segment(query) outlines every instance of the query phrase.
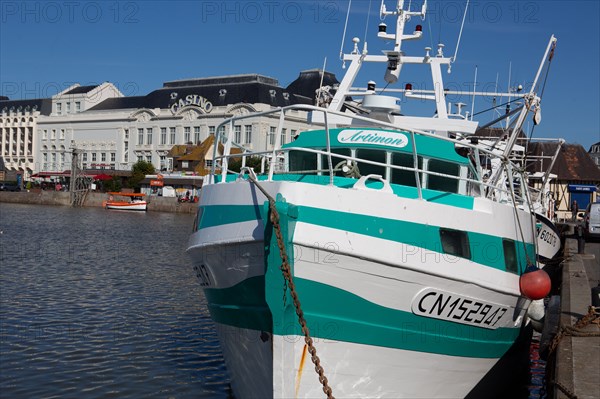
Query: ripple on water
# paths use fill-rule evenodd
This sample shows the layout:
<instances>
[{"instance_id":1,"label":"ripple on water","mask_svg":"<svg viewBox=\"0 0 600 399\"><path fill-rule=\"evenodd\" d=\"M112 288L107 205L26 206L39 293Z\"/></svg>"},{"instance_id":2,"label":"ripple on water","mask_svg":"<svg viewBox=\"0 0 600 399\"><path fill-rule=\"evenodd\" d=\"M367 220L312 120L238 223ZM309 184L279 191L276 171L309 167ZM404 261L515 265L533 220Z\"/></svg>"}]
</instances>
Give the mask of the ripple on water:
<instances>
[{"instance_id":1,"label":"ripple on water","mask_svg":"<svg viewBox=\"0 0 600 399\"><path fill-rule=\"evenodd\" d=\"M227 397L229 382L213 325L208 316L204 299L184 252L192 222L191 215L108 212L104 210L1 204L0 235L0 392L3 397L90 398L155 397L160 398Z\"/></svg>"}]
</instances>

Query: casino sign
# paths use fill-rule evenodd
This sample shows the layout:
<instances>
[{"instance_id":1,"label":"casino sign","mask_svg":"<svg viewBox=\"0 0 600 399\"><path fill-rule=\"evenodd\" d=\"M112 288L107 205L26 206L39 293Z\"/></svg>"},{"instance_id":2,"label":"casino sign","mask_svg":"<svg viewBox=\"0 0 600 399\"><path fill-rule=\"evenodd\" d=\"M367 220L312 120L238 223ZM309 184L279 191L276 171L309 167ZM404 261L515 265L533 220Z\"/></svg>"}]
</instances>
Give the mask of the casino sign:
<instances>
[{"instance_id":1,"label":"casino sign","mask_svg":"<svg viewBox=\"0 0 600 399\"><path fill-rule=\"evenodd\" d=\"M209 113L213 110L213 105L210 101L203 97L195 94L190 94L174 103L170 107L170 111L175 115L178 111L187 106L196 106L202 109L204 112Z\"/></svg>"}]
</instances>

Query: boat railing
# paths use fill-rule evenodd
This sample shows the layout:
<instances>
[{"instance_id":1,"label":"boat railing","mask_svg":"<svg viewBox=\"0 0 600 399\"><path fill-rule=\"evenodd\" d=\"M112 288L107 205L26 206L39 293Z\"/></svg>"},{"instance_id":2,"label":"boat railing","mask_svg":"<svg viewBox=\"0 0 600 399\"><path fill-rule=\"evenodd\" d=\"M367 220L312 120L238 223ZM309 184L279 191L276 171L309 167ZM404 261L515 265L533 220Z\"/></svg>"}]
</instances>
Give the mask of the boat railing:
<instances>
[{"instance_id":1,"label":"boat railing","mask_svg":"<svg viewBox=\"0 0 600 399\"><path fill-rule=\"evenodd\" d=\"M328 174L329 184L333 185L336 174L339 170L334 169L333 158L338 165L341 160L410 172L414 173L418 198L423 200L423 186L424 176L437 176L470 184L471 189L469 195L489 198L498 201L522 203L528 202L526 193L521 190L514 190L515 183L513 176L518 180L523 181L520 168L505 156L492 149L483 148L464 139L452 138L414 129L402 128L387 122L357 115L351 115L311 105L292 105L255 113L236 116L226 120L217 127L216 143L224 143L223 155L219 155L217 144L213 149L213 161L210 181L216 181L211 177L221 176L219 182L223 183L227 181L227 174L239 173L229 169L229 161L241 158L241 167L244 168L248 157L260 157L269 163L268 170L262 162L261 172L269 182L275 174L305 173ZM329 114L364 122L370 127L392 129L410 135L413 166L401 166L332 152L329 132L331 128L328 122ZM450 142L456 146L469 149L475 173L475 178L437 172L420 167L415 137L420 135ZM325 150L302 147L281 147L281 134L284 126L285 114L289 111L323 112L324 124L315 125L325 130L326 143ZM236 122L256 117L278 115L279 119L278 127L275 133L275 142L272 150L256 151L230 140ZM327 161L327 167L308 171L279 170L279 161L292 151L300 151L324 156ZM483 176L486 170L482 165L490 164L492 159L498 159L505 170L505 181L487 181ZM241 152L231 153L232 148L236 148ZM226 126L227 130L220 127Z\"/></svg>"}]
</instances>

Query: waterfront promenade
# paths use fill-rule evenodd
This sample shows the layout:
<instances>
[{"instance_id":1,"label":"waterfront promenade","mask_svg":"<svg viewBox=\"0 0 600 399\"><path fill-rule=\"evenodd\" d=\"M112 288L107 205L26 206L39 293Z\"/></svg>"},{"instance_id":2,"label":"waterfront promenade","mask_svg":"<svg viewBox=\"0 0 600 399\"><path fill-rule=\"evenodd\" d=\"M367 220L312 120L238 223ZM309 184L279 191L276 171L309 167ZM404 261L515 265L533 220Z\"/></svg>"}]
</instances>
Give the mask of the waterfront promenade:
<instances>
[{"instance_id":1,"label":"waterfront promenade","mask_svg":"<svg viewBox=\"0 0 600 399\"><path fill-rule=\"evenodd\" d=\"M70 193L59 191L32 191L28 192L27 191L15 192L6 192L0 191L0 202L42 205L47 205L70 206ZM148 211L152 211L182 213L196 213L197 203L179 203L176 197L165 197L151 196L146 198L148 199ZM84 207L102 207L102 202L107 200L107 193L91 192L86 197Z\"/></svg>"},{"instance_id":2,"label":"waterfront promenade","mask_svg":"<svg viewBox=\"0 0 600 399\"><path fill-rule=\"evenodd\" d=\"M580 399L586 398L595 399L600 398L600 326L596 323L591 323L579 329L583 333L575 333L575 335L564 335L560 341L556 350L556 358L553 382L554 398L563 399L576 397ZM562 271L560 326L574 327L577 321L587 314L592 300L591 289L599 284L600 276L600 243L586 243L585 254L578 254L578 245L576 239L567 239L565 245L565 260Z\"/></svg>"}]
</instances>

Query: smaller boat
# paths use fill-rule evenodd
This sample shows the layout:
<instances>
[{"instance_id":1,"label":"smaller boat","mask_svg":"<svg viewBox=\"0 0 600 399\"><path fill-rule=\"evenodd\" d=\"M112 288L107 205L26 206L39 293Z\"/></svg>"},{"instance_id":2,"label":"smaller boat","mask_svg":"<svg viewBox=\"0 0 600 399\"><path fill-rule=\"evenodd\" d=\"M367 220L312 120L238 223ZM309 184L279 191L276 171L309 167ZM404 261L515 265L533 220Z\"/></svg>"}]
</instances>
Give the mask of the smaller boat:
<instances>
[{"instance_id":1,"label":"smaller boat","mask_svg":"<svg viewBox=\"0 0 600 399\"><path fill-rule=\"evenodd\" d=\"M107 209L127 210L138 211L147 211L147 202L144 198L145 194L141 193L131 193L113 192L109 192L108 195L109 195L108 200L104 202L104 207Z\"/></svg>"}]
</instances>

